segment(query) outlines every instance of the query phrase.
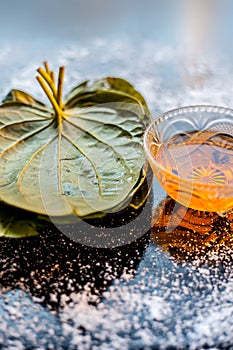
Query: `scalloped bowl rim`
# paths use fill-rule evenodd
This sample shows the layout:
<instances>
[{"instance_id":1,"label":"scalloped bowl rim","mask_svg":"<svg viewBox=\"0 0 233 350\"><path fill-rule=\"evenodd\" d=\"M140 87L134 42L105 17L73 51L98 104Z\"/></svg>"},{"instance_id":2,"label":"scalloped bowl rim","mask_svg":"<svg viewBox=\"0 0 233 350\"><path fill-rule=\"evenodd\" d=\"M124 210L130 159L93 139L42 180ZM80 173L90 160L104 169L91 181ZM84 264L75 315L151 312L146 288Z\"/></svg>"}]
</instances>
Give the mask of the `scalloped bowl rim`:
<instances>
[{"instance_id":1,"label":"scalloped bowl rim","mask_svg":"<svg viewBox=\"0 0 233 350\"><path fill-rule=\"evenodd\" d=\"M180 114L186 110L187 112L191 112L190 109L195 112L195 108L199 110L205 109L201 112L214 113L226 114L231 115L233 119L233 109L226 107L211 105L207 105L201 104L199 105L192 105L175 108L168 111L159 115L147 128L144 134L143 141L143 145L146 157L150 163L154 163L162 172L168 175L178 182L181 181L185 183L193 186L193 181L183 178L172 173L168 171L159 163L156 160L152 155L147 145L148 136L151 132L152 128L161 122ZM194 184L206 189L210 188L212 189L223 188L227 186L223 184L217 184L219 185L213 184L198 183ZM233 188L233 184L228 184L228 188ZM207 111L211 108L212 110Z\"/></svg>"}]
</instances>

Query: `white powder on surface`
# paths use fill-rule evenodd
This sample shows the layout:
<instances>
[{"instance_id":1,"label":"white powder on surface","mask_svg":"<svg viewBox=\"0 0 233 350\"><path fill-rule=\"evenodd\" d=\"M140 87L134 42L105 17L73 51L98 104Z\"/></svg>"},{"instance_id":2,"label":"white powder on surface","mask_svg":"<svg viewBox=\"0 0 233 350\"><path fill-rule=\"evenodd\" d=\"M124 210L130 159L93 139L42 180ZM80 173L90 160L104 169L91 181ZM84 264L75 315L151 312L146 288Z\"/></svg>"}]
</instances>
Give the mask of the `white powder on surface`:
<instances>
[{"instance_id":1,"label":"white powder on surface","mask_svg":"<svg viewBox=\"0 0 233 350\"><path fill-rule=\"evenodd\" d=\"M233 308L232 297L233 293L232 250L207 254L195 261L179 262L162 251L154 244L150 243L135 274L125 271L120 279L115 279L102 295L96 299L87 288L82 293L73 291L70 296L61 295L59 314L40 305L43 299L35 296L31 297L20 291L1 291L0 306L1 319L0 326L0 343L3 349L24 349L28 343L30 349L70 349L93 350L174 349L233 349ZM24 60L20 64L13 52L22 52L24 46L13 47L9 45L0 49L0 70L3 74L0 92L2 98L12 87L22 89L45 101L42 93L34 78L35 70L45 58L50 60L52 66L66 65L67 71L65 92L82 80L100 78L107 75L124 77L133 83L142 93L146 99L154 116L173 108L192 104L215 104L233 108L233 70L224 58L215 56L215 58L203 57L197 62L190 61L181 50L173 47L165 47L157 43L148 41L137 43L117 40L109 42L102 39L96 39L84 46L77 44L58 45L54 48L48 48L41 53L24 50ZM57 302L57 294L50 294L51 302ZM71 281L67 288L74 289L75 281Z\"/></svg>"}]
</instances>

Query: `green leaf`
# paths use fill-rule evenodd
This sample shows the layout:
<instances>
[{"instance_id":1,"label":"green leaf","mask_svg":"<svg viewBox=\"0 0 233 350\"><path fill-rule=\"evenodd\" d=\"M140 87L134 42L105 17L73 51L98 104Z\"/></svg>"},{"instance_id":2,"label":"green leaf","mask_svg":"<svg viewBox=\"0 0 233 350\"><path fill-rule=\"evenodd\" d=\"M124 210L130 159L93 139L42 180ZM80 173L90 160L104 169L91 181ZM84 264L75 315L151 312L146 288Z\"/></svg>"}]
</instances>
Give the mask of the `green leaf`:
<instances>
[{"instance_id":1,"label":"green leaf","mask_svg":"<svg viewBox=\"0 0 233 350\"><path fill-rule=\"evenodd\" d=\"M145 100L141 94L136 90L135 90L134 86L124 79L111 77L107 77L100 80L95 81L92 85L89 81L85 81L73 89L66 97L66 106L69 108L86 106L90 106L97 103L99 104L109 102L107 101L116 102L122 102L131 104L135 104L141 108L139 115L144 122L146 127L151 121L151 115L148 108Z\"/></svg>"},{"instance_id":2,"label":"green leaf","mask_svg":"<svg viewBox=\"0 0 233 350\"><path fill-rule=\"evenodd\" d=\"M0 237L13 238L25 238L30 236L34 236L38 235L38 227L48 225L46 222L41 219L38 219L37 215L22 211L8 206L0 202Z\"/></svg>"},{"instance_id":3,"label":"green leaf","mask_svg":"<svg viewBox=\"0 0 233 350\"><path fill-rule=\"evenodd\" d=\"M64 105L60 101L59 90L52 86L53 97L46 92L52 103L55 111L45 106L29 95L13 89L0 108L0 200L4 203L43 215L48 215L54 217L66 216L74 214L80 217L86 217L101 213L114 212L131 203L135 193L145 180L145 170L142 177L142 170L145 164L145 160L142 142L144 130L151 120L145 101L132 85L122 79L112 78L106 78L91 84L84 82L70 92Z\"/></svg>"},{"instance_id":4,"label":"green leaf","mask_svg":"<svg viewBox=\"0 0 233 350\"><path fill-rule=\"evenodd\" d=\"M18 104L16 103L28 105L32 107L35 107L43 109L47 107L41 102L35 99L30 95L22 91L14 89L12 89L7 95L4 99L2 103L5 104Z\"/></svg>"}]
</instances>

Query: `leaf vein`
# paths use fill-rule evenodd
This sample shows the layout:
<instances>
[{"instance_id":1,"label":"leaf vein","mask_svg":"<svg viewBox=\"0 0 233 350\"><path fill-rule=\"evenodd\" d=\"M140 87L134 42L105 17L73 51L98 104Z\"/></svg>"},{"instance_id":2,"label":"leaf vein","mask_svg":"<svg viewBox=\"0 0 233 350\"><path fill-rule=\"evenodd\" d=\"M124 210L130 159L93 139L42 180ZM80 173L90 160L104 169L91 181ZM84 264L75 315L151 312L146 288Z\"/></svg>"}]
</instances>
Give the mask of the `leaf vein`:
<instances>
[{"instance_id":1,"label":"leaf vein","mask_svg":"<svg viewBox=\"0 0 233 350\"><path fill-rule=\"evenodd\" d=\"M128 166L126 161L124 157L118 152L116 151L112 145L105 141L99 138L95 135L89 131L85 129L81 126L74 123L67 119L66 118L66 122L75 127L76 127L85 133L86 133L94 139L110 148L117 156L119 158L123 161L124 166L130 171L130 167Z\"/></svg>"},{"instance_id":2,"label":"leaf vein","mask_svg":"<svg viewBox=\"0 0 233 350\"><path fill-rule=\"evenodd\" d=\"M13 123L5 124L1 127L0 126L0 131L4 130L5 128L10 127L17 125L22 124L29 122L43 122L47 121L47 120L43 118L44 119L38 119L34 120L30 119L18 121Z\"/></svg>"},{"instance_id":3,"label":"leaf vein","mask_svg":"<svg viewBox=\"0 0 233 350\"><path fill-rule=\"evenodd\" d=\"M109 126L111 126L115 127L119 129L123 132L127 134L128 136L132 137L131 133L119 125L117 124L107 122L107 123L103 121L88 117L85 117L81 115L79 115L78 118L84 120L92 121L92 122L101 124ZM71 118L75 118L75 116L70 116ZM65 119L68 120L68 118Z\"/></svg>"},{"instance_id":4,"label":"leaf vein","mask_svg":"<svg viewBox=\"0 0 233 350\"><path fill-rule=\"evenodd\" d=\"M22 169L19 174L17 181L17 185L18 191L22 194L23 194L20 189L23 177L27 169L35 158L38 155L50 144L52 143L57 136L56 134L55 136L50 139L47 143L33 154L27 163Z\"/></svg>"},{"instance_id":5,"label":"leaf vein","mask_svg":"<svg viewBox=\"0 0 233 350\"><path fill-rule=\"evenodd\" d=\"M54 120L52 120L48 125L44 126L41 128L39 128L28 134L24 137L21 138L16 142L12 144L5 149L4 149L0 155L0 158L7 152L11 149L13 148L20 143L28 139L38 133L46 129L54 123Z\"/></svg>"},{"instance_id":6,"label":"leaf vein","mask_svg":"<svg viewBox=\"0 0 233 350\"><path fill-rule=\"evenodd\" d=\"M62 135L65 139L73 145L83 156L87 158L87 159L90 163L92 166L95 173L96 177L98 181L99 193L101 197L103 195L102 182L100 175L95 163L93 161L76 143L68 136L63 132Z\"/></svg>"}]
</instances>

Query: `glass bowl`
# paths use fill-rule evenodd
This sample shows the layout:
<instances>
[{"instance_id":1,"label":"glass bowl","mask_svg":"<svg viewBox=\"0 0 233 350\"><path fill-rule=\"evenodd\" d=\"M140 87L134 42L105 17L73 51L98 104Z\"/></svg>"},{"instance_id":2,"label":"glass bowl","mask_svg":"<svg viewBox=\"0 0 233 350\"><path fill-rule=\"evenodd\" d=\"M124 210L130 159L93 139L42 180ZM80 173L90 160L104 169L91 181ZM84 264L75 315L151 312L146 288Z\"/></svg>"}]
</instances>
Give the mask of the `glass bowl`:
<instances>
[{"instance_id":1,"label":"glass bowl","mask_svg":"<svg viewBox=\"0 0 233 350\"><path fill-rule=\"evenodd\" d=\"M168 195L181 204L190 208L203 211L216 212L223 215L233 208L233 110L221 107L199 105L195 106L184 107L170 111L159 116L148 128L144 136L144 147L146 156L152 168L154 174Z\"/></svg>"}]
</instances>

